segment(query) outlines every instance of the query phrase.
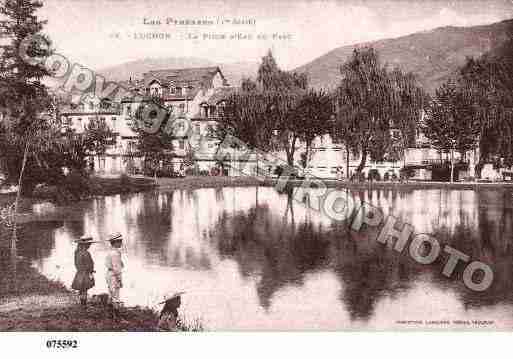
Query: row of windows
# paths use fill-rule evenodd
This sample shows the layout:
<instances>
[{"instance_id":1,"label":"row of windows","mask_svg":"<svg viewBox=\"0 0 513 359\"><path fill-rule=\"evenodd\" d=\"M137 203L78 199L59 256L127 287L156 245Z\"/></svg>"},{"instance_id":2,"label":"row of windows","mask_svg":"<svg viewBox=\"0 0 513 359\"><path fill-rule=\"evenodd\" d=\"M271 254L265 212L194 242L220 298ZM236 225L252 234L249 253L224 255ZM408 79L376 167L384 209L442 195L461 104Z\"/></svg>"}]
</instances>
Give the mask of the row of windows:
<instances>
[{"instance_id":1,"label":"row of windows","mask_svg":"<svg viewBox=\"0 0 513 359\"><path fill-rule=\"evenodd\" d=\"M187 87L189 88L183 87L177 87L171 86L168 91L168 95L173 95L184 96L194 88L192 87ZM151 86L147 88L146 89L146 93L147 95L151 95L160 96L164 94L163 88L159 86Z\"/></svg>"},{"instance_id":2,"label":"row of windows","mask_svg":"<svg viewBox=\"0 0 513 359\"><path fill-rule=\"evenodd\" d=\"M178 113L180 114L184 114L185 112L185 103L181 103L177 106L178 108ZM132 109L131 105L127 105L126 108L125 112L127 116L131 116L132 114ZM171 106L170 108L173 113L173 107Z\"/></svg>"},{"instance_id":3,"label":"row of windows","mask_svg":"<svg viewBox=\"0 0 513 359\"><path fill-rule=\"evenodd\" d=\"M117 121L116 117L112 117L111 120L111 126L110 126L113 131L116 132L116 121ZM78 127L81 129L85 129L83 121L82 123L82 118L77 118ZM69 126L73 126L72 119L73 118L65 118L65 125ZM105 117L99 117L98 120L102 123L106 125L106 121ZM96 117L90 117L88 118L89 122L97 121L96 120L98 119Z\"/></svg>"}]
</instances>

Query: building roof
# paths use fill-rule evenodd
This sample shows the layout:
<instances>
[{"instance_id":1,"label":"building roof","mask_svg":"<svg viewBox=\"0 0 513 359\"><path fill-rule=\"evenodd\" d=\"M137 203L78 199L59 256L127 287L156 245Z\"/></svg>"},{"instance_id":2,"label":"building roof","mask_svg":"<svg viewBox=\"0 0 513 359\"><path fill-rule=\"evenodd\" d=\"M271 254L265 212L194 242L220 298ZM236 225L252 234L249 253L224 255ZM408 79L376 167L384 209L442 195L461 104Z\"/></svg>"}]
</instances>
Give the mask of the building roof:
<instances>
[{"instance_id":1,"label":"building roof","mask_svg":"<svg viewBox=\"0 0 513 359\"><path fill-rule=\"evenodd\" d=\"M188 97L194 97L200 89L211 88L213 84L212 81L218 72L221 76L225 85L227 84L226 80L219 67L214 67L185 68L179 69L171 69L155 70L144 73L143 76L144 86L147 87L154 81L158 81L161 86L168 88L173 85L176 87L189 87L190 91L187 93ZM182 97L180 94L176 97Z\"/></svg>"}]
</instances>

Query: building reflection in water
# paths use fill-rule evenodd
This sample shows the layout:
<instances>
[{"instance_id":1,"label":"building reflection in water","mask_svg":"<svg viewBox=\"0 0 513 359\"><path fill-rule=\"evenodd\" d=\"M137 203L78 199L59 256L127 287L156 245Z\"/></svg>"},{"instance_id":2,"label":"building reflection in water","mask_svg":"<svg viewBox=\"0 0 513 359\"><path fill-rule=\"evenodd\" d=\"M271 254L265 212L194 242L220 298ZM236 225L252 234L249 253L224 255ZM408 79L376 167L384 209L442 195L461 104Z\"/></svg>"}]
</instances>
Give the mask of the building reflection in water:
<instances>
[{"instance_id":1,"label":"building reflection in water","mask_svg":"<svg viewBox=\"0 0 513 359\"><path fill-rule=\"evenodd\" d=\"M441 241L491 265L495 273L495 280L490 290L483 293L471 293L461 283L461 270L450 280L440 274L446 257L430 266L422 266L376 242L372 231L351 232L346 223L333 221L293 200L292 192L278 193L272 188L245 187L174 191L112 196L83 202L74 206L73 220L45 228L40 222L25 228L20 250L44 275L70 284L74 274L72 241L85 233L100 239L115 231L125 234L124 252L127 263L123 293L126 304L155 305L167 292L185 289L183 312L186 317L200 318L208 329L312 329L405 328L395 322L401 320L467 320L478 319L495 320L496 327L508 327L512 322L512 255L511 240L513 221L511 193L503 191L391 190L372 190L353 193L356 199L378 206L385 212L413 225L418 233L432 233ZM106 292L103 263L109 246L106 242L92 245L91 251L96 264L96 286L92 292Z\"/></svg>"}]
</instances>

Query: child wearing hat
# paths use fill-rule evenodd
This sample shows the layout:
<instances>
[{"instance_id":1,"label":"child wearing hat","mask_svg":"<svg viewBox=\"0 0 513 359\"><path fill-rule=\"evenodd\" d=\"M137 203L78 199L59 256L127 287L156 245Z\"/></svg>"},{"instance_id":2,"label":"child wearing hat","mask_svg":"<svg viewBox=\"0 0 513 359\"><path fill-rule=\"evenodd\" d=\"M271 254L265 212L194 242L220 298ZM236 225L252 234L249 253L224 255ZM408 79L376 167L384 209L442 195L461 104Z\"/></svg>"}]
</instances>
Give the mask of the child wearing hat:
<instances>
[{"instance_id":1,"label":"child wearing hat","mask_svg":"<svg viewBox=\"0 0 513 359\"><path fill-rule=\"evenodd\" d=\"M87 291L93 287L94 287L95 283L93 275L94 271L94 262L88 250L93 241L91 237L83 237L76 241L78 244L74 254L74 261L77 272L72 283L72 289L79 291L79 297L81 305L85 306L87 303Z\"/></svg>"},{"instance_id":2,"label":"child wearing hat","mask_svg":"<svg viewBox=\"0 0 513 359\"><path fill-rule=\"evenodd\" d=\"M114 233L107 238L111 245L111 249L108 254L105 261L106 269L106 279L110 297L113 308L116 313L119 308L120 304L120 289L123 287L122 282L122 272L124 265L122 261L121 253L120 249L122 244L123 239L121 233Z\"/></svg>"},{"instance_id":3,"label":"child wearing hat","mask_svg":"<svg viewBox=\"0 0 513 359\"><path fill-rule=\"evenodd\" d=\"M186 292L177 292L170 296L165 298L165 300L158 304L164 304L164 306L160 313L158 322L157 327L159 331L177 331L178 317L178 309L181 304L181 296Z\"/></svg>"}]
</instances>

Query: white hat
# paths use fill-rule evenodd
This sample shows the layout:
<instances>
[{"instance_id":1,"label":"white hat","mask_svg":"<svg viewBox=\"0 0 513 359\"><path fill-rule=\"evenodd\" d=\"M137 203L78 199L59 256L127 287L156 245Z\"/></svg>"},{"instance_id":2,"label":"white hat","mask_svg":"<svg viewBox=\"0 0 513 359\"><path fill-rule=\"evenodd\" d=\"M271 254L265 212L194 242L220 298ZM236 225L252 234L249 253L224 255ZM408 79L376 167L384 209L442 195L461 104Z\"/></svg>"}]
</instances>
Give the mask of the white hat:
<instances>
[{"instance_id":1,"label":"white hat","mask_svg":"<svg viewBox=\"0 0 513 359\"><path fill-rule=\"evenodd\" d=\"M118 241L122 241L123 239L122 234L118 232L117 232L110 234L107 239L107 240L111 242Z\"/></svg>"}]
</instances>

